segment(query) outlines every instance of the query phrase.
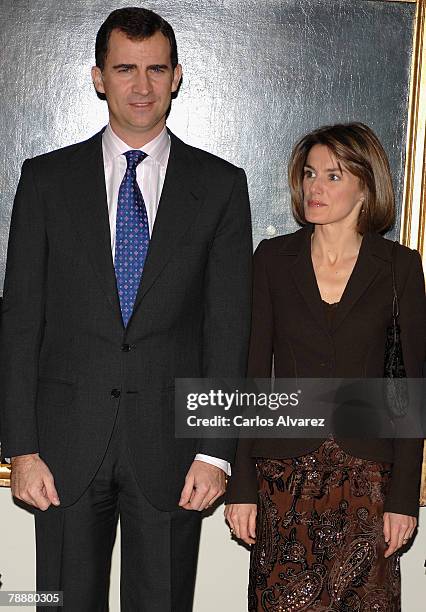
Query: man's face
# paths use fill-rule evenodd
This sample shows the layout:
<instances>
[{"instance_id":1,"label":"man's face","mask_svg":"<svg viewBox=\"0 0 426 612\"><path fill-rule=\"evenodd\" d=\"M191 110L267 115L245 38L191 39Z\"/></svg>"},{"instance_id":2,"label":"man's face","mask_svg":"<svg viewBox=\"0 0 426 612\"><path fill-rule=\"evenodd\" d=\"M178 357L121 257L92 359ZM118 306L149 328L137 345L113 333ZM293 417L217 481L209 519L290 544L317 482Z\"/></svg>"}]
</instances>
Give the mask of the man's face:
<instances>
[{"instance_id":1,"label":"man's face","mask_svg":"<svg viewBox=\"0 0 426 612\"><path fill-rule=\"evenodd\" d=\"M171 94L177 90L183 70L179 64L173 71L171 63L169 40L159 31L152 36L140 41L131 40L120 30L113 30L110 36L107 54L103 71L96 67L92 67L92 77L96 90L106 96L109 112L111 127L120 138L134 148L140 148L160 133L165 124L167 111L171 101Z\"/></svg>"}]
</instances>

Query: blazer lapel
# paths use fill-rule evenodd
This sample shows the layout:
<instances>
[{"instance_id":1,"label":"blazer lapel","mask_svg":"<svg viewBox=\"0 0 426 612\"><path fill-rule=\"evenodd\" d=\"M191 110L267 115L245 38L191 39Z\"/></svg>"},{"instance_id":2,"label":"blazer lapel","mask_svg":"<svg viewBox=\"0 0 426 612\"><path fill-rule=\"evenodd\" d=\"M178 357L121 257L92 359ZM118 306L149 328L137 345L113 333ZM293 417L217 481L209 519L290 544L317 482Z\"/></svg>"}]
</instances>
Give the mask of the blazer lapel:
<instances>
[{"instance_id":1,"label":"blazer lapel","mask_svg":"<svg viewBox=\"0 0 426 612\"><path fill-rule=\"evenodd\" d=\"M67 198L69 211L82 243L87 252L91 264L115 313L121 322L121 315L116 284L116 280L111 249L111 243L102 149L102 131L83 144L70 161L67 173L70 178L70 186L67 190Z\"/></svg>"},{"instance_id":2,"label":"blazer lapel","mask_svg":"<svg viewBox=\"0 0 426 612\"><path fill-rule=\"evenodd\" d=\"M133 312L133 316L142 299L150 289L177 247L178 242L194 219L198 211L202 192L198 177L199 163L192 153L190 148L171 133L171 149L164 183L142 276L135 302Z\"/></svg>"},{"instance_id":3,"label":"blazer lapel","mask_svg":"<svg viewBox=\"0 0 426 612\"><path fill-rule=\"evenodd\" d=\"M312 315L321 326L328 332L328 327L325 312L314 271L311 256L311 237L313 229L313 225L306 225L300 232L296 233L294 244L288 246L285 252L297 255L296 261L290 269L295 284L310 310Z\"/></svg>"},{"instance_id":4,"label":"blazer lapel","mask_svg":"<svg viewBox=\"0 0 426 612\"><path fill-rule=\"evenodd\" d=\"M363 238L357 260L342 297L336 310L332 326L333 333L345 319L361 297L368 289L375 279L377 275L383 267L383 260L390 261L386 248L385 243L380 237L372 233L366 233Z\"/></svg>"},{"instance_id":5,"label":"blazer lapel","mask_svg":"<svg viewBox=\"0 0 426 612\"><path fill-rule=\"evenodd\" d=\"M312 315L316 320L328 333L335 331L348 315L357 302L373 282L383 266L383 262L390 262L390 257L385 241L372 232L364 235L357 261L345 289L334 316L331 330L329 329L320 293L314 272L311 255L311 235L314 228L310 224L296 234L295 239L286 249L287 254L298 255L291 269L294 282L310 310Z\"/></svg>"}]
</instances>

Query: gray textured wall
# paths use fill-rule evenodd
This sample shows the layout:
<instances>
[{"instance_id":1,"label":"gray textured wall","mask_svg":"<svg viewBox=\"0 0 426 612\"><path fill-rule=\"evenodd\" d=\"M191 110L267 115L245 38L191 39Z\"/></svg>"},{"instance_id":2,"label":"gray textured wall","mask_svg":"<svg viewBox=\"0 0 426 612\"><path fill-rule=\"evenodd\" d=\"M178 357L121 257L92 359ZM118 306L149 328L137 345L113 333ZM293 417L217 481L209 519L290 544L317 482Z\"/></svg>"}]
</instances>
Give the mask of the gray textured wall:
<instances>
[{"instance_id":1,"label":"gray textured wall","mask_svg":"<svg viewBox=\"0 0 426 612\"><path fill-rule=\"evenodd\" d=\"M411 43L415 5L406 3L352 0L161 0L141 5L157 11L169 20L176 30L181 63L184 67L184 82L169 119L169 127L186 141L216 153L245 168L248 175L253 208L254 240L295 228L290 212L286 176L286 166L292 143L303 133L324 123L359 119L372 126L383 140L391 161L398 198L401 203ZM86 138L106 123L106 105L95 97L90 78L95 35L100 24L110 11L139 1L115 2L108 0L0 0L0 133L2 144L0 163L0 287L3 279L10 211L22 161L26 158Z\"/></svg>"}]
</instances>

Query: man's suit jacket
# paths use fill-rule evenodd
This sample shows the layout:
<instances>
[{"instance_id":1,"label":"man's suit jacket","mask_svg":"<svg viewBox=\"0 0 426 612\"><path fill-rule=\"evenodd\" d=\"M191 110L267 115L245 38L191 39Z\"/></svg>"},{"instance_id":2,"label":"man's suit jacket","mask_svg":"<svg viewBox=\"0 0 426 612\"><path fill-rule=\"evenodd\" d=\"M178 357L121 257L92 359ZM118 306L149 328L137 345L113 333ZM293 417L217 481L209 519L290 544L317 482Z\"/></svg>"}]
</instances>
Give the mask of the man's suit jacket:
<instances>
[{"instance_id":1,"label":"man's suit jacket","mask_svg":"<svg viewBox=\"0 0 426 612\"><path fill-rule=\"evenodd\" d=\"M392 308L392 242L372 232L364 236L357 262L336 311L330 328L314 274L311 256L311 240L312 226L308 225L292 234L261 242L254 256L254 285L252 327L249 356L249 373L252 377L267 378L271 376L272 357L276 378L379 378L383 376L386 329L391 322ZM416 516L418 511L419 483L423 440L355 439L342 439L337 442L349 454L366 459L393 463L392 483L386 499L385 510ZM420 257L417 251L397 245L395 270L400 309L399 319L406 370L409 377L421 377L425 354L426 320L424 281ZM240 439L237 456L227 494L228 503L256 503L257 491L255 457L284 458L306 454L319 447L323 439L267 439L248 440Z\"/></svg>"},{"instance_id":2,"label":"man's suit jacket","mask_svg":"<svg viewBox=\"0 0 426 612\"><path fill-rule=\"evenodd\" d=\"M124 413L132 462L140 485L151 502L160 509L175 508L188 469L197 452L233 460L233 441L180 439L174 438L174 377L241 376L245 373L250 323L251 281L251 225L245 172L212 155L189 146L171 134L171 148L167 172L146 261L131 320L125 330L122 323L112 256L102 153L102 133L86 141L24 162L12 215L2 314L1 438L5 457L39 452L53 473L63 507L72 503L83 493L98 469L108 445L118 409Z\"/></svg>"}]
</instances>

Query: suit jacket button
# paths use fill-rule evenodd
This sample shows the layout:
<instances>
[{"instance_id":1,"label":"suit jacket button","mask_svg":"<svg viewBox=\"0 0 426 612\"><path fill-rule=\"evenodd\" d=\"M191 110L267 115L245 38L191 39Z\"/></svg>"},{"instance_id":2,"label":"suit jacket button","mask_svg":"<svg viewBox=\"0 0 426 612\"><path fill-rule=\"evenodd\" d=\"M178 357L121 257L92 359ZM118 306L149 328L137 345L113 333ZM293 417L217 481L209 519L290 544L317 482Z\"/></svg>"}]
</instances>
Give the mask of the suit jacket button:
<instances>
[{"instance_id":1,"label":"suit jacket button","mask_svg":"<svg viewBox=\"0 0 426 612\"><path fill-rule=\"evenodd\" d=\"M121 346L121 350L124 352L129 352L131 350L131 346L128 344L124 344Z\"/></svg>"},{"instance_id":2,"label":"suit jacket button","mask_svg":"<svg viewBox=\"0 0 426 612\"><path fill-rule=\"evenodd\" d=\"M118 389L112 389L111 393L111 397L115 398L119 398L121 394L121 391Z\"/></svg>"}]
</instances>

